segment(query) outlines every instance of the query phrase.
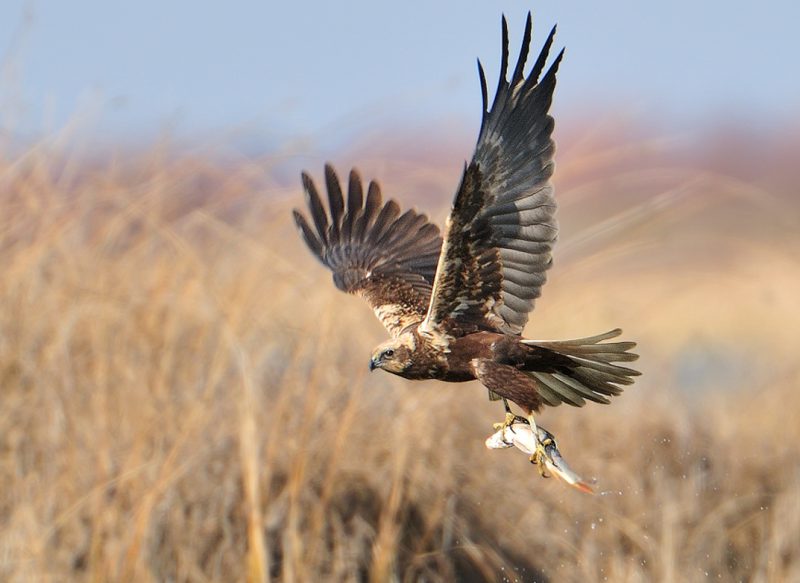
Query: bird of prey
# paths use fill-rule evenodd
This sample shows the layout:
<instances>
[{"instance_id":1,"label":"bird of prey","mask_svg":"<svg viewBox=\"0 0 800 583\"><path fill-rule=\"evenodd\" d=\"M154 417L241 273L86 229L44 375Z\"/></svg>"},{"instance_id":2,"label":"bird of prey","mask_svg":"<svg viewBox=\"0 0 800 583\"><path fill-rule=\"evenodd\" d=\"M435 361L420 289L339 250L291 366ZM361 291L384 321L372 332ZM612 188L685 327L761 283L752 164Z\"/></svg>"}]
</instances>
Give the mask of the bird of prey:
<instances>
[{"instance_id":1,"label":"bird of prey","mask_svg":"<svg viewBox=\"0 0 800 583\"><path fill-rule=\"evenodd\" d=\"M552 262L551 254L558 232L552 175L554 168L553 118L548 114L564 49L544 71L555 33L554 26L529 72L524 72L531 39L531 16L529 12L519 59L508 79L508 26L503 16L501 72L492 105L488 106L486 76L478 60L483 109L482 121L474 154L465 168L443 233L423 215L412 209L402 213L395 200L383 201L378 183L370 182L365 198L360 174L350 171L346 200L339 179L330 164L324 167L328 204L327 210L312 179L304 172L302 178L310 220L295 209L294 219L305 242L315 256L332 271L336 288L365 298L392 337L374 349L368 366L413 380L435 379L448 382L481 381L492 400L503 399L506 412L505 427L524 418L538 436L533 415L544 407L565 403L579 407L590 401L606 404L640 373L617 363L636 359L633 342L609 341L621 335L620 329L589 337L564 341L533 341L521 336ZM544 468L545 444L539 442L530 460ZM508 401L517 404L528 417L522 418L512 413Z\"/></svg>"}]
</instances>

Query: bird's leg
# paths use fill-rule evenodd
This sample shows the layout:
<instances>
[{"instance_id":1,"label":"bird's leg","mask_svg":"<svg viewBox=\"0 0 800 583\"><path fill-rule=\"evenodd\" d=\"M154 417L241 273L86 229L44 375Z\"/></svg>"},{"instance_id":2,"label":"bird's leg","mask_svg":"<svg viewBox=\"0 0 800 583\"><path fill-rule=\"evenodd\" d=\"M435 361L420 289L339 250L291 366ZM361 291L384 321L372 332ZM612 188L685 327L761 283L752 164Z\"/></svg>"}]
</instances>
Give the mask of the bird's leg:
<instances>
[{"instance_id":1,"label":"bird's leg","mask_svg":"<svg viewBox=\"0 0 800 583\"><path fill-rule=\"evenodd\" d=\"M536 449L530 457L530 462L536 465L541 476L546 478L550 476L546 473L545 460L547 457L545 447L554 443L554 441L549 433L545 431L546 436L543 441L539 439L539 432L532 413L528 415L527 421L532 429L536 444Z\"/></svg>"},{"instance_id":2,"label":"bird's leg","mask_svg":"<svg viewBox=\"0 0 800 583\"><path fill-rule=\"evenodd\" d=\"M494 423L492 427L496 430L504 429L508 427L517 422L528 423L528 420L513 413L510 407L508 400L504 397L502 397L503 404L505 409L506 415L504 422L500 423Z\"/></svg>"}]
</instances>

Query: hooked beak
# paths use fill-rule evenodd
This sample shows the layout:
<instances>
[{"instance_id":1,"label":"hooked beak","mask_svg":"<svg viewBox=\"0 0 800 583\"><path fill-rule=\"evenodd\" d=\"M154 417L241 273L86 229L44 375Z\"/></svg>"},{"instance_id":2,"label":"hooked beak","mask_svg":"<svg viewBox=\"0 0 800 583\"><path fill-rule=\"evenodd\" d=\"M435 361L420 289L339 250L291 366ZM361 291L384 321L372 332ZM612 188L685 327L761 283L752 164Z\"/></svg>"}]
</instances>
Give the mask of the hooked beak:
<instances>
[{"instance_id":1,"label":"hooked beak","mask_svg":"<svg viewBox=\"0 0 800 583\"><path fill-rule=\"evenodd\" d=\"M370 372L374 371L375 369L379 367L379 363L375 361L377 360L371 359L369 364L369 368Z\"/></svg>"}]
</instances>

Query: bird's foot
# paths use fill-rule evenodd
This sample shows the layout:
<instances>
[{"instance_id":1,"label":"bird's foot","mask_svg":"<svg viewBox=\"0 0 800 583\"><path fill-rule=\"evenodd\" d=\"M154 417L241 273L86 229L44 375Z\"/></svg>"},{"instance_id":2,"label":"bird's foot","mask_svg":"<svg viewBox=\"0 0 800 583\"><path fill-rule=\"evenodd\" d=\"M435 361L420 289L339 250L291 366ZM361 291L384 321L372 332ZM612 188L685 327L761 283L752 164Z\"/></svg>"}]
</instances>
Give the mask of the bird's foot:
<instances>
[{"instance_id":1,"label":"bird's foot","mask_svg":"<svg viewBox=\"0 0 800 583\"><path fill-rule=\"evenodd\" d=\"M531 427L535 440L535 449L529 459L532 464L536 465L540 475L544 478L551 477L546 468L546 461L551 458L546 448L551 447L556 448L554 436L545 430L541 430L537 427L532 414L525 420ZM541 431L542 437L539 436Z\"/></svg>"},{"instance_id":2,"label":"bird's foot","mask_svg":"<svg viewBox=\"0 0 800 583\"><path fill-rule=\"evenodd\" d=\"M529 424L528 420L521 416L517 415L510 411L507 410L505 420L502 422L494 423L492 427L496 430L503 430L511 426L516 423L522 423Z\"/></svg>"},{"instance_id":3,"label":"bird's foot","mask_svg":"<svg viewBox=\"0 0 800 583\"><path fill-rule=\"evenodd\" d=\"M546 462L550 457L546 448L551 446L555 447L555 442L550 436L541 441L537 437L536 444L536 449L529 459L532 464L536 465L540 475L544 478L549 478L550 476L546 468Z\"/></svg>"},{"instance_id":4,"label":"bird's foot","mask_svg":"<svg viewBox=\"0 0 800 583\"><path fill-rule=\"evenodd\" d=\"M504 422L500 423L494 423L492 427L496 430L504 430L516 423L522 423L529 424L528 420L520 416L513 413L507 399L503 398L503 403L505 408L506 414Z\"/></svg>"}]
</instances>

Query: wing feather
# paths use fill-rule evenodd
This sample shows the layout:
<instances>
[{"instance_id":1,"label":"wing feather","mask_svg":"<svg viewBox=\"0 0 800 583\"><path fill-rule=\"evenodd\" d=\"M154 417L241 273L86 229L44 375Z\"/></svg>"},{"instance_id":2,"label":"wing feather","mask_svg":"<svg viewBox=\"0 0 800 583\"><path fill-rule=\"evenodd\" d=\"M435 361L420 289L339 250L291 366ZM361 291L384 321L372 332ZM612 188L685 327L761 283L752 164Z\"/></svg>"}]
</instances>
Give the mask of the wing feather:
<instances>
[{"instance_id":1,"label":"wing feather","mask_svg":"<svg viewBox=\"0 0 800 583\"><path fill-rule=\"evenodd\" d=\"M392 199L384 203L377 182L370 182L365 200L361 178L355 169L350 172L346 205L339 180L332 166L326 164L325 175L329 211L325 208L313 181L305 172L302 177L311 223L298 209L292 212L302 237L313 254L332 271L334 283L340 290L364 297L389 332L395 336L408 326L423 320L429 304L431 289L442 243L438 227L428 221L426 216L411 209L401 214L399 206Z\"/></svg>"},{"instance_id":2,"label":"wing feather","mask_svg":"<svg viewBox=\"0 0 800 583\"><path fill-rule=\"evenodd\" d=\"M328 221L327 216L318 193L314 184L310 177L306 173L302 173L302 177L307 203L313 220L322 243L326 244L328 241Z\"/></svg>"},{"instance_id":3,"label":"wing feather","mask_svg":"<svg viewBox=\"0 0 800 583\"><path fill-rule=\"evenodd\" d=\"M430 306L421 330L430 332L437 331L459 336L482 328L510 334L520 334L526 323L535 298L539 297L552 261L551 252L559 231L555 218L556 205L550 180L554 169L553 118L548 114L563 50L558 54L542 77L555 33L553 27L528 76L524 72L531 39L532 20L529 12L518 60L508 81L508 32L506 18L502 20L502 53L500 77L491 107L487 107L486 77L478 61L483 107L481 127L473 159L465 168L448 221Z\"/></svg>"},{"instance_id":4,"label":"wing feather","mask_svg":"<svg viewBox=\"0 0 800 583\"><path fill-rule=\"evenodd\" d=\"M326 187L328 194L331 219L331 231L330 240L339 240L340 231L344 212L344 202L339 181L332 166L326 164L325 171L325 175Z\"/></svg>"},{"instance_id":5,"label":"wing feather","mask_svg":"<svg viewBox=\"0 0 800 583\"><path fill-rule=\"evenodd\" d=\"M342 232L342 240L352 240L354 225L363 212L363 189L360 177L355 170L351 170L349 177L348 186L347 213L343 219Z\"/></svg>"}]
</instances>

